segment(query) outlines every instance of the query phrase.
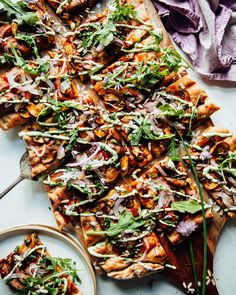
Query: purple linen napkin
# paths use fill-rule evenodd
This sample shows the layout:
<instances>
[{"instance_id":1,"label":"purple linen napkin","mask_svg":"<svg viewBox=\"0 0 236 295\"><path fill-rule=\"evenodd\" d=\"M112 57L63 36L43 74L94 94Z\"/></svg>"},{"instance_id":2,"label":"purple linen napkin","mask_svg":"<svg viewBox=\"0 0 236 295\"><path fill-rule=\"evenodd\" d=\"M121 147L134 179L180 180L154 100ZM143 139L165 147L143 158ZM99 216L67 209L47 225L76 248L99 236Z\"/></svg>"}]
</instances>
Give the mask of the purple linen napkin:
<instances>
[{"instance_id":1,"label":"purple linen napkin","mask_svg":"<svg viewBox=\"0 0 236 295\"><path fill-rule=\"evenodd\" d=\"M153 0L155 6L167 29L171 34L175 41L190 57L196 70L206 78L216 80L223 80L236 81L236 0Z\"/></svg>"}]
</instances>

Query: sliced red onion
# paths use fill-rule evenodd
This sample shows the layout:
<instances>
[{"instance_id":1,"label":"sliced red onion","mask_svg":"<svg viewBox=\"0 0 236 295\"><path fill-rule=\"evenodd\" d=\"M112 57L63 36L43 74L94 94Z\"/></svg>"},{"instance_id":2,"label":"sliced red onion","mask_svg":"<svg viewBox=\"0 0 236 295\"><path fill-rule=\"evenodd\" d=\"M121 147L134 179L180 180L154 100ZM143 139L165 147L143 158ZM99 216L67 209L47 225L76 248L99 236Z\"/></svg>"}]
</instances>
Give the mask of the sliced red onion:
<instances>
[{"instance_id":1,"label":"sliced red onion","mask_svg":"<svg viewBox=\"0 0 236 295\"><path fill-rule=\"evenodd\" d=\"M231 176L230 176L227 178L231 185L234 185L232 186L236 187L236 180Z\"/></svg>"},{"instance_id":2,"label":"sliced red onion","mask_svg":"<svg viewBox=\"0 0 236 295\"><path fill-rule=\"evenodd\" d=\"M122 208L121 204L124 199L122 198L118 198L115 203L113 208L114 214L117 218L118 218L120 214L119 214L121 210L123 207Z\"/></svg>"},{"instance_id":3,"label":"sliced red onion","mask_svg":"<svg viewBox=\"0 0 236 295\"><path fill-rule=\"evenodd\" d=\"M22 85L22 86L15 82L15 78L19 75L21 75L22 78L22 72L20 71L16 68L13 68L7 75L7 77L9 85L11 88L15 88L20 90L24 92L29 92L35 95L37 95L40 93L34 88L38 85L32 81L32 84L30 83L26 85Z\"/></svg>"},{"instance_id":4,"label":"sliced red onion","mask_svg":"<svg viewBox=\"0 0 236 295\"><path fill-rule=\"evenodd\" d=\"M37 156L41 158L45 153L46 149L46 145L44 144L41 152L39 152L37 148L31 145L28 145L28 149L31 149Z\"/></svg>"},{"instance_id":5,"label":"sliced red onion","mask_svg":"<svg viewBox=\"0 0 236 295\"><path fill-rule=\"evenodd\" d=\"M67 164L68 167L79 167L77 166L83 167L89 164L90 160L91 160L97 155L100 150L100 146L97 146L97 147L95 151L91 156L87 157L82 160L78 162L72 163Z\"/></svg>"},{"instance_id":6,"label":"sliced red onion","mask_svg":"<svg viewBox=\"0 0 236 295\"><path fill-rule=\"evenodd\" d=\"M64 145L63 141L58 148L57 155L57 159L59 159L59 160L63 158L64 158L65 154L65 149L63 145Z\"/></svg>"},{"instance_id":7,"label":"sliced red onion","mask_svg":"<svg viewBox=\"0 0 236 295\"><path fill-rule=\"evenodd\" d=\"M142 256L141 257L140 259L139 257L139 261L143 261L146 257L150 246L149 242L147 238L144 238L145 248L146 248Z\"/></svg>"},{"instance_id":8,"label":"sliced red onion","mask_svg":"<svg viewBox=\"0 0 236 295\"><path fill-rule=\"evenodd\" d=\"M29 267L29 271L30 275L32 275L33 277L35 270L35 269L39 268L38 267L35 263L31 263Z\"/></svg>"},{"instance_id":9,"label":"sliced red onion","mask_svg":"<svg viewBox=\"0 0 236 295\"><path fill-rule=\"evenodd\" d=\"M163 177L166 177L167 175L160 165L156 165L156 167L160 173Z\"/></svg>"}]
</instances>

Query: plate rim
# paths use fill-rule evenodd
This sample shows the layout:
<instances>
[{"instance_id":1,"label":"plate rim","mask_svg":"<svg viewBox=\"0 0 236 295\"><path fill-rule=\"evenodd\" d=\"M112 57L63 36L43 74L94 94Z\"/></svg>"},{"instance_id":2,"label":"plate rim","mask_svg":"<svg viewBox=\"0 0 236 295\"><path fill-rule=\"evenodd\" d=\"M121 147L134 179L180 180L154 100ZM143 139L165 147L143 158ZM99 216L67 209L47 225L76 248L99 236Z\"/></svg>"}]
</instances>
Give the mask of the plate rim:
<instances>
[{"instance_id":1,"label":"plate rim","mask_svg":"<svg viewBox=\"0 0 236 295\"><path fill-rule=\"evenodd\" d=\"M65 231L60 231L55 227L49 225L39 224L22 224L24 225L11 226L13 227L5 228L0 230L0 238L4 236L9 234L10 235L18 232L19 231L40 231L45 232L51 236L58 237L65 242L68 243L76 250L81 254L87 266L88 266L89 272L92 278L93 287L93 295L97 295L97 284L95 272L92 265L91 261L86 251L83 247L81 243L71 234Z\"/></svg>"}]
</instances>

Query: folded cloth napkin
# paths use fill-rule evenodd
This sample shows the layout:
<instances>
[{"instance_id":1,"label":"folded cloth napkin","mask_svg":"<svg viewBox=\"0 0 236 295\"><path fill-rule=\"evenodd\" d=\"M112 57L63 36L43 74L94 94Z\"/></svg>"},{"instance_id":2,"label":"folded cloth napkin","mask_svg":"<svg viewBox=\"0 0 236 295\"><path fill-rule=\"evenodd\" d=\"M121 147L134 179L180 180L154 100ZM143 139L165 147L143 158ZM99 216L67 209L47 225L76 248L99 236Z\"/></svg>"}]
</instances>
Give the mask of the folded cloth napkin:
<instances>
[{"instance_id":1,"label":"folded cloth napkin","mask_svg":"<svg viewBox=\"0 0 236 295\"><path fill-rule=\"evenodd\" d=\"M190 57L196 70L201 74L207 78L217 80L223 80L236 81L236 0L153 0L155 6L167 29L171 34L175 41Z\"/></svg>"}]
</instances>

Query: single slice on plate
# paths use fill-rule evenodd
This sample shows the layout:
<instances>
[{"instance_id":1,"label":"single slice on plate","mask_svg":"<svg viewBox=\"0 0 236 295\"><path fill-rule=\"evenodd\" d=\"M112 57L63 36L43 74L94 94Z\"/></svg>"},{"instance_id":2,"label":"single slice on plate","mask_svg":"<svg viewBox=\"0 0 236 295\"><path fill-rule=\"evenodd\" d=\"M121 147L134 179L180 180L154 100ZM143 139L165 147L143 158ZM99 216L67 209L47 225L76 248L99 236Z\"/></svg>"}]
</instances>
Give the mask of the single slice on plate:
<instances>
[{"instance_id":1,"label":"single slice on plate","mask_svg":"<svg viewBox=\"0 0 236 295\"><path fill-rule=\"evenodd\" d=\"M0 260L0 274L5 283L11 287L18 294L53 294L63 294L78 295L82 294L75 283L80 281L74 264L70 259L56 258L51 256L46 248L39 239L36 233L27 235L22 245L16 247L14 251L5 258Z\"/></svg>"},{"instance_id":2,"label":"single slice on plate","mask_svg":"<svg viewBox=\"0 0 236 295\"><path fill-rule=\"evenodd\" d=\"M221 207L231 216L236 216L235 209L236 211L236 136L228 130L215 127L209 127L198 135L189 147L191 157L195 164L200 180L205 188ZM185 155L185 159L189 164L189 158Z\"/></svg>"}]
</instances>

